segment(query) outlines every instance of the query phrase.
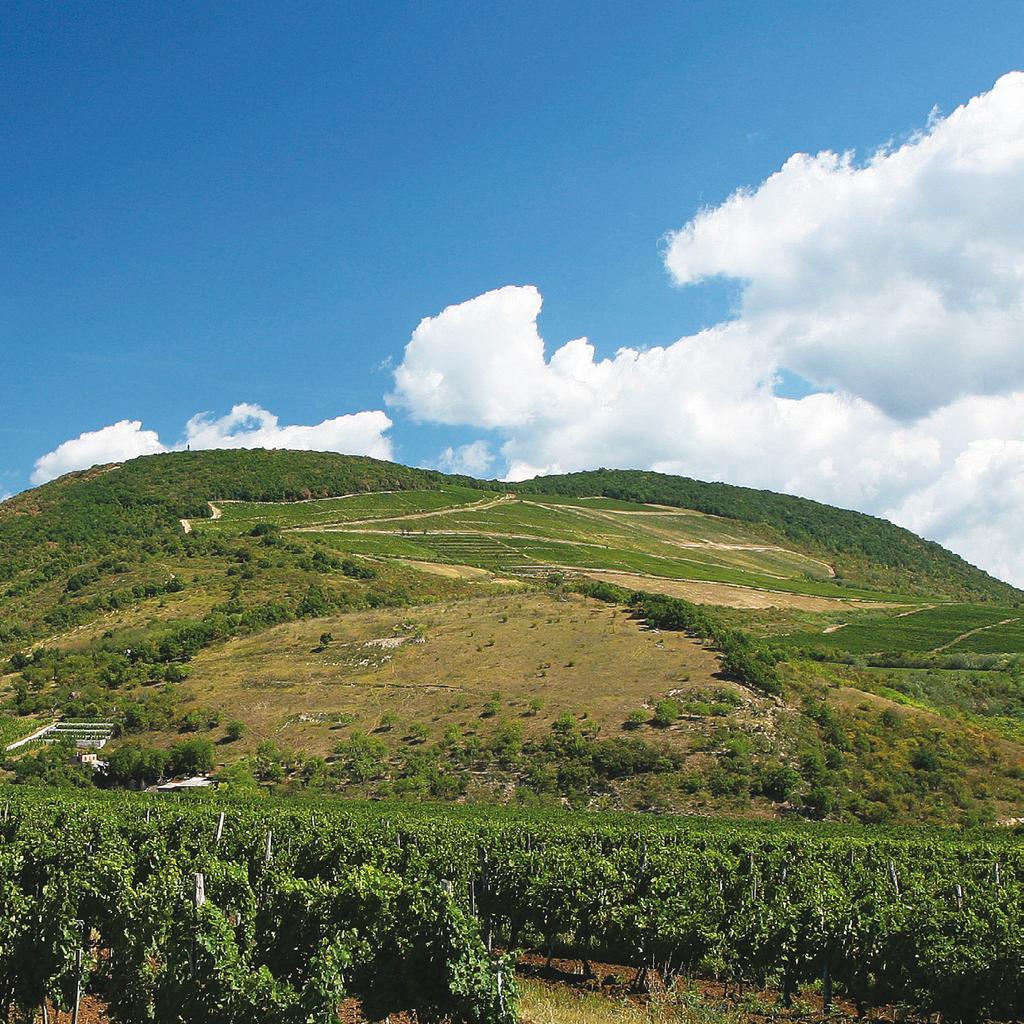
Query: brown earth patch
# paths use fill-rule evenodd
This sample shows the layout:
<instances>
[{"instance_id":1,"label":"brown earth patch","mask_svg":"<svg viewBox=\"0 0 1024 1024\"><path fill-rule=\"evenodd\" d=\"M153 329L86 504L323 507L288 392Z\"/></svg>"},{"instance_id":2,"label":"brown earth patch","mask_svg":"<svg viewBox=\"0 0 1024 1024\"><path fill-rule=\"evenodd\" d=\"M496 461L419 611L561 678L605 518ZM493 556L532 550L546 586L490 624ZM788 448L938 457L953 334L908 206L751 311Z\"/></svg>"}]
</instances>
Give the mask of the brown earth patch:
<instances>
[{"instance_id":1,"label":"brown earth patch","mask_svg":"<svg viewBox=\"0 0 1024 1024\"><path fill-rule=\"evenodd\" d=\"M699 604L710 604L743 609L788 608L806 611L833 611L844 608L866 608L879 607L873 602L839 599L766 590L724 583L686 580L675 580L641 574L599 570L586 570L586 576L628 588L633 588L680 598Z\"/></svg>"}]
</instances>

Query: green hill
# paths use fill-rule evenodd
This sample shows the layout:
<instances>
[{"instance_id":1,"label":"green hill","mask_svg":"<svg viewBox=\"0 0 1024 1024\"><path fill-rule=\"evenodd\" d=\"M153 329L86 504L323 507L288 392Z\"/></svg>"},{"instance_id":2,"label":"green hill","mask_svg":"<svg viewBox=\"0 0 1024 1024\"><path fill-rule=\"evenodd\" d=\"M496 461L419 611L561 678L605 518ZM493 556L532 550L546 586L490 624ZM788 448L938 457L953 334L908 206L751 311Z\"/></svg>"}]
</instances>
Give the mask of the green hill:
<instances>
[{"instance_id":1,"label":"green hill","mask_svg":"<svg viewBox=\"0 0 1024 1024\"><path fill-rule=\"evenodd\" d=\"M768 491L649 472L599 469L595 471L546 477L516 485L518 493L546 493L581 497L592 495L692 509L714 516L768 527L786 542L831 560L839 576L866 582L886 583L910 591L928 591L1001 600L1018 600L1021 592L973 566L935 542L928 541L885 520L861 513L837 508L808 499Z\"/></svg>"},{"instance_id":2,"label":"green hill","mask_svg":"<svg viewBox=\"0 0 1024 1024\"><path fill-rule=\"evenodd\" d=\"M650 473L600 470L508 485L335 454L260 450L172 453L69 475L0 504L0 736L8 742L58 718L116 722L113 777L125 783L214 760L237 779L285 789L459 799L557 801L599 805L891 820L969 821L1019 815L1024 791L1024 617L1018 592L940 547L879 519L783 495ZM29 745L10 755L7 767L13 779L94 782L52 749Z\"/></svg>"}]
</instances>

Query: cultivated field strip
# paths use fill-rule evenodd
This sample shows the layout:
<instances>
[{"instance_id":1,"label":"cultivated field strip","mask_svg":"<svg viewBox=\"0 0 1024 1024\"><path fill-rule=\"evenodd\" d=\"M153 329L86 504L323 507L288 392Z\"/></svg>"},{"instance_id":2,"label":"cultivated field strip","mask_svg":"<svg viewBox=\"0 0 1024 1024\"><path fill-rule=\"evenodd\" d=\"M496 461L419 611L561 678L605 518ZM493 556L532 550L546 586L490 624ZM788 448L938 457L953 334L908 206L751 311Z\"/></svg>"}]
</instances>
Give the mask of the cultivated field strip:
<instances>
[{"instance_id":1,"label":"cultivated field strip","mask_svg":"<svg viewBox=\"0 0 1024 1024\"><path fill-rule=\"evenodd\" d=\"M541 575L546 567L631 572L656 578L724 583L764 590L843 598L884 599L888 596L835 585L828 563L769 542L763 528L693 512L598 499L562 499L546 496L525 500L513 495L452 488L435 491L380 492L292 503L223 503L219 522L192 520L193 528L245 531L262 522L317 536L333 547L352 552L469 565L504 574Z\"/></svg>"},{"instance_id":2,"label":"cultivated field strip","mask_svg":"<svg viewBox=\"0 0 1024 1024\"><path fill-rule=\"evenodd\" d=\"M721 822L424 809L395 806L279 805L271 801L216 803L19 795L0 814L0 888L6 910L0 947L0 1014L16 1009L27 1018L46 1000L68 1009L84 991L101 991L118 1019L155 1024L207 1021L222 1024L340 1022L342 1000L357 996L371 1020L404 1011L455 1024L516 1024L515 960L502 950L552 952L578 959L585 973L593 958L632 967L638 987L711 976L762 987L771 978L788 1003L804 989L817 989L827 1009L836 995L851 1000L861 1014L885 1005L961 1021L1018 1021L1024 1011L1024 849L1013 835L746 825Z\"/></svg>"}]
</instances>

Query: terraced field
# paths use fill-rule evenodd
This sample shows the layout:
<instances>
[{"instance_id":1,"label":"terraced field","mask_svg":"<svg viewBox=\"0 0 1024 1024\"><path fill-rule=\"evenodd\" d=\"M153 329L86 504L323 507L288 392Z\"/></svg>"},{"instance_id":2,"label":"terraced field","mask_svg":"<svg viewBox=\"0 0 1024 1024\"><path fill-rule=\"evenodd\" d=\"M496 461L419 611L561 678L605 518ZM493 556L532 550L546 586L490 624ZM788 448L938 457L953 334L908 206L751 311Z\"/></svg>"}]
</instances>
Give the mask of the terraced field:
<instances>
[{"instance_id":1,"label":"terraced field","mask_svg":"<svg viewBox=\"0 0 1024 1024\"><path fill-rule=\"evenodd\" d=\"M1024 610L995 605L949 604L929 607L887 618L871 617L833 628L828 632L797 632L779 640L789 646L822 652L865 654L884 652L949 652L1000 653L1024 651Z\"/></svg>"},{"instance_id":2,"label":"terraced field","mask_svg":"<svg viewBox=\"0 0 1024 1024\"><path fill-rule=\"evenodd\" d=\"M715 582L763 590L836 598L892 601L895 596L841 586L827 563L780 544L765 528L686 510L611 500L540 495L526 500L513 495L454 487L428 491L379 492L292 503L223 502L213 505L220 518L191 520L191 528L244 534L260 523L274 524L284 530L315 534L328 546L345 552L479 567L497 573L531 575L555 570L628 572L655 579Z\"/></svg>"},{"instance_id":3,"label":"terraced field","mask_svg":"<svg viewBox=\"0 0 1024 1024\"><path fill-rule=\"evenodd\" d=\"M295 502L250 502L234 501L217 503L214 507L221 512L217 522L220 529L235 532L265 522L284 527L330 525L355 521L407 516L465 505L487 502L499 496L471 488L449 488L444 490L355 493L347 496ZM195 521L205 524L214 521Z\"/></svg>"}]
</instances>

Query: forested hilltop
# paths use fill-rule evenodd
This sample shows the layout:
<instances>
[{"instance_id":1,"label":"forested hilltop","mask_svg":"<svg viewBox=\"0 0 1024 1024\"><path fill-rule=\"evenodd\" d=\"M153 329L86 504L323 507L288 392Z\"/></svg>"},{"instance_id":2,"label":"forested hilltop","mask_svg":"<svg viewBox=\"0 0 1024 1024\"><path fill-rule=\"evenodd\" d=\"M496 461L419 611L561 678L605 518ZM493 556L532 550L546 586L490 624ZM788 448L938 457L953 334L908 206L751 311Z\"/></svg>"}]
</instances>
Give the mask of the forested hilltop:
<instances>
[{"instance_id":1,"label":"forested hilltop","mask_svg":"<svg viewBox=\"0 0 1024 1024\"><path fill-rule=\"evenodd\" d=\"M363 491L381 491L437 487L453 477L363 457L299 451L226 450L206 452L181 452L142 457L123 464L107 465L72 473L0 503L0 581L12 579L24 568L46 566L44 573L51 576L85 558L117 549L123 555L142 544L149 547L180 534L180 518L210 516L209 500L293 501Z\"/></svg>"},{"instance_id":2,"label":"forested hilltop","mask_svg":"<svg viewBox=\"0 0 1024 1024\"><path fill-rule=\"evenodd\" d=\"M70 751L34 740L5 753L0 777L21 783L136 786L189 772L211 773L243 791L537 804L891 822L1007 821L1024 814L1024 616L1018 591L885 521L786 496L641 472L599 471L509 485L328 453L235 450L160 454L69 475L0 504L0 744L13 743L55 723L110 723L109 769L103 774L69 763Z\"/></svg>"}]
</instances>

